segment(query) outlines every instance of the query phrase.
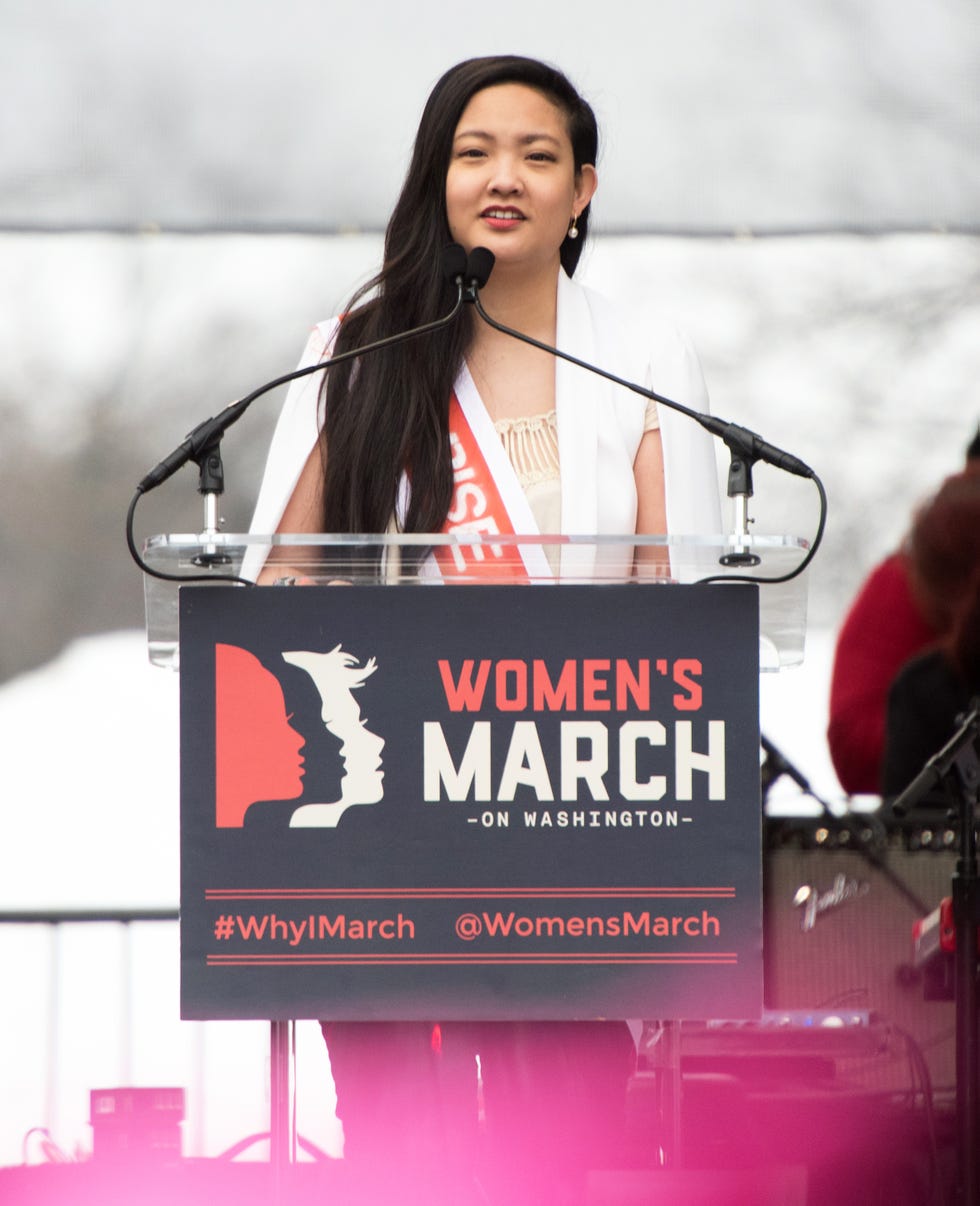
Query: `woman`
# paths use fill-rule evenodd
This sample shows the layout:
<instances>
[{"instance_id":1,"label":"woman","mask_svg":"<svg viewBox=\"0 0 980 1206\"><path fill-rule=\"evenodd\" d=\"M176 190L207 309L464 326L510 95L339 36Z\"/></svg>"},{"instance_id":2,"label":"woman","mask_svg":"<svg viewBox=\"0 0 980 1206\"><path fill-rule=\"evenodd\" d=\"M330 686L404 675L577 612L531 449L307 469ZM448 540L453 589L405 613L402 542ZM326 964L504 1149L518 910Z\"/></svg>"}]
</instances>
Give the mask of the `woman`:
<instances>
[{"instance_id":1,"label":"woman","mask_svg":"<svg viewBox=\"0 0 980 1206\"><path fill-rule=\"evenodd\" d=\"M333 369L321 386L313 375L290 390L273 442L253 522L253 531L382 532L394 518L403 532L439 532L445 527L453 494L448 432L451 393L478 394L483 415L498 428L530 490L519 533L718 532L720 525L713 447L704 432L682 414L645 406L638 396L491 329L468 306L458 321L442 331ZM349 304L342 325L336 319L315 328L303 357L303 365L444 316L456 290L441 277L440 256L447 241L486 246L497 260L481 299L492 317L697 409L707 408L703 381L694 354L676 331L624 312L571 281L588 234L591 198L596 186L597 132L593 112L558 71L532 60L508 57L470 60L448 71L433 90L423 113L408 174L388 227L382 271ZM499 119L483 132L488 104ZM515 140L540 134L534 143L516 144ZM403 487L410 466L411 491Z\"/></svg>"},{"instance_id":2,"label":"woman","mask_svg":"<svg viewBox=\"0 0 980 1206\"><path fill-rule=\"evenodd\" d=\"M481 485L499 506L502 529L522 533L720 532L714 449L702 430L684 416L645 405L638 396L488 327L468 306L455 323L433 334L332 369L321 387L306 377L292 387L276 430L253 522L255 532L439 532L465 522L453 478L453 452L462 442L477 451ZM700 410L707 405L697 360L679 334L622 311L571 281L585 242L597 180L597 128L592 110L560 72L534 60L509 56L469 60L449 70L436 85L423 112L406 181L388 226L382 271L352 301L342 318L317 327L303 356L305 364L432 321L450 311L457 290L441 278L441 250L450 242L491 250L496 264L481 297L488 314L524 333ZM560 1167L569 1175L615 1158L594 1145L619 1137L632 1045L624 1023L502 1024L477 1030L447 1025L438 1030L442 1055L434 1057L432 1027L371 1023L325 1025L349 1151L389 1159L400 1134L418 1156L449 1114L471 1114L472 1074L447 1078L446 1068L472 1069L474 1046L481 1053L489 1134L500 1136L500 1149L534 1202L549 1200L535 1169L549 1182ZM563 546L560 561L528 566L529 572L585 576L598 568L626 577L633 572L631 553ZM447 1154L437 1136L434 1162Z\"/></svg>"}]
</instances>

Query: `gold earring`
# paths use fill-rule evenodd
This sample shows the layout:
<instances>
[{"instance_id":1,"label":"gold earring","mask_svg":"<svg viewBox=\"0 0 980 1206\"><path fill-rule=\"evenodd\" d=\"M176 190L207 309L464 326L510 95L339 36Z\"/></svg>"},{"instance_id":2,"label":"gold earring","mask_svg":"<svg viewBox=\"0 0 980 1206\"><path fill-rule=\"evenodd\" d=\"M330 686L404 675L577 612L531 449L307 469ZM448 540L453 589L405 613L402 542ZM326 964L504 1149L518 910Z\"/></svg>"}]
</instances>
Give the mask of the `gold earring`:
<instances>
[{"instance_id":1,"label":"gold earring","mask_svg":"<svg viewBox=\"0 0 980 1206\"><path fill-rule=\"evenodd\" d=\"M567 236L570 239L574 240L578 238L579 234L577 223L577 215L573 214Z\"/></svg>"}]
</instances>

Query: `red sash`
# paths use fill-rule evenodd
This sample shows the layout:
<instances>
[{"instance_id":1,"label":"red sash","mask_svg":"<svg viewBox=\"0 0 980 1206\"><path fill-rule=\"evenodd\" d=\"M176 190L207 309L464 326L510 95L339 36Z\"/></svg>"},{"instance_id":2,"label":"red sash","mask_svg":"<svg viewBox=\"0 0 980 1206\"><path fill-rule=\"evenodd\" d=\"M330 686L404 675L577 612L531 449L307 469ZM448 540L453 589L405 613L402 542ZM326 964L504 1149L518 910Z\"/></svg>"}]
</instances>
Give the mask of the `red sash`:
<instances>
[{"instance_id":1,"label":"red sash","mask_svg":"<svg viewBox=\"0 0 980 1206\"><path fill-rule=\"evenodd\" d=\"M446 534L492 536L496 534L514 535L516 530L504 496L508 494L516 502L515 490L523 494L515 475L501 484L491 470L478 438L474 432L454 391L450 402L449 425L454 483L454 494L443 530ZM503 582L527 582L532 576L540 577L542 563L547 577L551 577L542 548L521 549L517 544L460 544L436 548L435 556L444 577L461 576ZM506 456L501 445L500 454ZM535 534L522 531L522 535Z\"/></svg>"}]
</instances>

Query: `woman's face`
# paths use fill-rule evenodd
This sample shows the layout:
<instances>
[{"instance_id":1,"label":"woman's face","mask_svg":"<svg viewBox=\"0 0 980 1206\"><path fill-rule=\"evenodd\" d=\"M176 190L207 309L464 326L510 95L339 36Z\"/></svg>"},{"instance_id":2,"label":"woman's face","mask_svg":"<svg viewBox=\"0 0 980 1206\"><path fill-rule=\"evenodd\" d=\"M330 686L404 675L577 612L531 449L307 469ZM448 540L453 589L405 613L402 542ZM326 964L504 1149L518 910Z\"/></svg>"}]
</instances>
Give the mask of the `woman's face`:
<instances>
[{"instance_id":1,"label":"woman's face","mask_svg":"<svg viewBox=\"0 0 980 1206\"><path fill-rule=\"evenodd\" d=\"M596 188L595 168L587 164L577 174L565 115L550 99L528 86L508 83L490 87L473 95L456 127L446 183L447 214L452 237L468 250L481 245L492 251L499 265L558 266L560 249L572 220L588 203Z\"/></svg>"}]
</instances>

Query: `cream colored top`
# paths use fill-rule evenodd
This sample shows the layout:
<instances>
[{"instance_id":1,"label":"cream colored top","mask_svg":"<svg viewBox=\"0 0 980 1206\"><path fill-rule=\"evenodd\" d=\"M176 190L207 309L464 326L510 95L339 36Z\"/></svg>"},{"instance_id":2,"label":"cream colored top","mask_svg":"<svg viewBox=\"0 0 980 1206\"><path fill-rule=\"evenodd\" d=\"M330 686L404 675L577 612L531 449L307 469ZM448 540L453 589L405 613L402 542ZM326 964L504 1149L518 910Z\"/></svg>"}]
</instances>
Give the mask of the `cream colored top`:
<instances>
[{"instance_id":1,"label":"cream colored top","mask_svg":"<svg viewBox=\"0 0 980 1206\"><path fill-rule=\"evenodd\" d=\"M527 499L542 536L561 532L561 493L559 452L556 409L539 415L495 421L494 427L501 439L506 453ZM647 403L644 431L656 430L660 426L656 403L652 400ZM556 573L559 549L550 545L544 550L553 569Z\"/></svg>"}]
</instances>

